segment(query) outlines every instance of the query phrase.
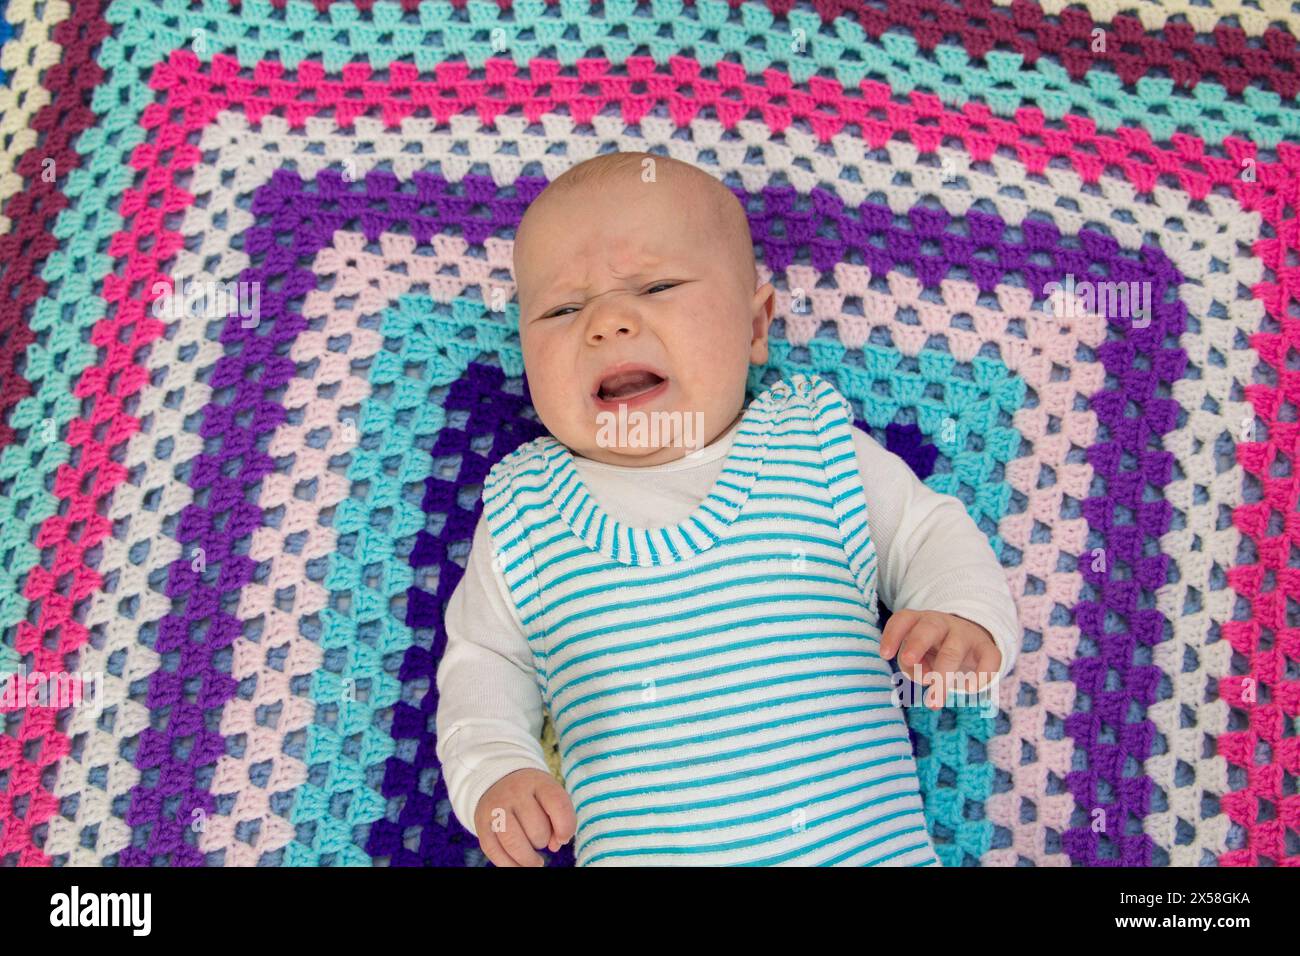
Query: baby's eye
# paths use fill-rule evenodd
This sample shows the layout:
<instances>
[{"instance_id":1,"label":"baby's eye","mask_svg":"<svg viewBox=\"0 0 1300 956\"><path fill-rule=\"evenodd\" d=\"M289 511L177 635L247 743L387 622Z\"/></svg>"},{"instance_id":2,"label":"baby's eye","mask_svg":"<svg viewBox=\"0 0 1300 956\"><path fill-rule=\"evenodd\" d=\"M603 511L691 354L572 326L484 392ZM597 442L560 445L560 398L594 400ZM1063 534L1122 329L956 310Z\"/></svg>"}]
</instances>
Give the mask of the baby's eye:
<instances>
[{"instance_id":1,"label":"baby's eye","mask_svg":"<svg viewBox=\"0 0 1300 956\"><path fill-rule=\"evenodd\" d=\"M541 317L544 318L558 317L570 312L577 311L574 307L563 307L548 313Z\"/></svg>"},{"instance_id":2,"label":"baby's eye","mask_svg":"<svg viewBox=\"0 0 1300 956\"><path fill-rule=\"evenodd\" d=\"M653 293L657 290L670 288L674 287L677 283L669 282L661 282L654 285L647 289L647 293Z\"/></svg>"}]
</instances>

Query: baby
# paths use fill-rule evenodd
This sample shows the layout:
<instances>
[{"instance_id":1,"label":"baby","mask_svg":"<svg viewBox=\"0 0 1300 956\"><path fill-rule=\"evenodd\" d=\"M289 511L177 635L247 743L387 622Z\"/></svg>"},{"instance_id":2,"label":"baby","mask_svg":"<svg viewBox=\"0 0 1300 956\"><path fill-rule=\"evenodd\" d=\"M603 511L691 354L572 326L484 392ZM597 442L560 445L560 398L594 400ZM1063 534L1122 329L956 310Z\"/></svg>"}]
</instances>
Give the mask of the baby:
<instances>
[{"instance_id":1,"label":"baby","mask_svg":"<svg viewBox=\"0 0 1300 956\"><path fill-rule=\"evenodd\" d=\"M961 687L985 700L1013 664L1019 633L1012 596L990 545L958 500L922 485L905 463L855 426L849 402L820 375L791 375L745 405L750 366L766 364L775 293L771 283L759 285L747 215L731 191L701 168L648 153L612 153L581 163L557 178L527 207L513 247L522 352L533 404L549 434L517 449L490 470L466 572L446 609L447 646L438 669L437 747L453 810L496 866L533 866L574 837L577 865L935 865L892 658L940 705ZM547 710L556 728L564 785L551 775L539 739ZM881 632L877 595L895 611Z\"/></svg>"}]
</instances>

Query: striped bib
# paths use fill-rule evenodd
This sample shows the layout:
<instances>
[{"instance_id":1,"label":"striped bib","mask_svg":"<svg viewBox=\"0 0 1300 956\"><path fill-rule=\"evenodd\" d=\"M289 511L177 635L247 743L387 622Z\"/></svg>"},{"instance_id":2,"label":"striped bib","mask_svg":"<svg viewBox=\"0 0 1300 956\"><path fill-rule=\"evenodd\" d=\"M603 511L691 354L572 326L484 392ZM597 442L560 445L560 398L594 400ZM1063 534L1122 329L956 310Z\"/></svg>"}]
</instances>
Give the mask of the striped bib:
<instances>
[{"instance_id":1,"label":"striped bib","mask_svg":"<svg viewBox=\"0 0 1300 956\"><path fill-rule=\"evenodd\" d=\"M631 528L604 512L580 480L570 449L549 435L523 445L493 467L484 485L485 511L496 554L532 649L536 679L557 731L562 769L577 815L577 865L940 865L926 828L913 754L888 662L880 658L875 556L851 431L852 409L833 385L816 376L795 375L770 387L747 407L719 476L696 510L676 525Z\"/></svg>"}]
</instances>

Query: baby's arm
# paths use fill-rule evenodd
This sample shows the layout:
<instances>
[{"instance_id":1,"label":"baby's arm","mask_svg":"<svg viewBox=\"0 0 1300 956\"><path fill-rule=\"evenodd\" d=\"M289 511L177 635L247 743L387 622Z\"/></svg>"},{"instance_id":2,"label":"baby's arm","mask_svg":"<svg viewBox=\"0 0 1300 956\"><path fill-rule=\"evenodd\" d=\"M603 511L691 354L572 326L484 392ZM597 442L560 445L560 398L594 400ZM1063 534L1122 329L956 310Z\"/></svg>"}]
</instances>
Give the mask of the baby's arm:
<instances>
[{"instance_id":1,"label":"baby's arm","mask_svg":"<svg viewBox=\"0 0 1300 956\"><path fill-rule=\"evenodd\" d=\"M492 563L493 547L485 520L479 519L464 576L449 600L445 618L448 640L435 677L439 696L436 717L436 753L441 764L453 810L463 825L483 841L490 835L479 833L475 824L476 811L484 794L506 775L522 769L540 770L555 783L539 740L543 722L543 700L534 676L532 652L505 584Z\"/></svg>"},{"instance_id":2,"label":"baby's arm","mask_svg":"<svg viewBox=\"0 0 1300 956\"><path fill-rule=\"evenodd\" d=\"M905 461L855 426L852 433L868 506L868 524L877 552L877 586L881 599L893 612L908 609L943 612L961 617L986 629L1001 653L1001 662L992 689L1011 668L1017 655L1021 634L1015 605L1004 572L989 543L958 498L934 491L917 478Z\"/></svg>"}]
</instances>

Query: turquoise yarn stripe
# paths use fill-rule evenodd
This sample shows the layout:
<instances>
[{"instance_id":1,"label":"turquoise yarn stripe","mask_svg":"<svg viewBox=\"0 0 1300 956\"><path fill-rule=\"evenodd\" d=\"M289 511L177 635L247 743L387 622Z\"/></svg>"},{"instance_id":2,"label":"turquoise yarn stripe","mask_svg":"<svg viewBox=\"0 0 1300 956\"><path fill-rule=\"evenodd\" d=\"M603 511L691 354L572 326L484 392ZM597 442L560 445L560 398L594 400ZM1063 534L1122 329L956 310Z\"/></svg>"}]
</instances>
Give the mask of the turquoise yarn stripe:
<instances>
[{"instance_id":1,"label":"turquoise yarn stripe","mask_svg":"<svg viewBox=\"0 0 1300 956\"><path fill-rule=\"evenodd\" d=\"M848 351L837 339L816 338L805 347L793 347L784 340L772 339L768 365L751 368L750 389L754 393L765 379L784 378L794 373L823 375L835 382L872 429L882 430L903 411L911 412L921 433L950 463L951 471L932 474L924 483L937 491L957 495L961 484L976 489L973 501L965 504L968 512L980 526L998 528L1011 502L1011 486L993 476L1018 454L1022 436L1015 428L998 424L1003 415L1009 423L1027 399L1027 385L1000 361L977 355L970 364L973 378L968 382L953 374L957 361L950 353L929 349L918 354L916 372L899 368L908 363L898 351L867 343L861 351L864 361L861 368L846 358ZM971 762L970 755L983 752L994 731L994 721L974 706L948 708L940 714L921 706L904 709L910 729L928 745L917 752L917 767L927 824L944 867L978 861L992 846L994 832L982 806L993 793L994 767L990 761ZM981 450L966 449L966 439L971 433L986 437ZM874 391L873 382L883 379L890 383L886 396ZM989 538L1000 558L1003 542L996 533ZM942 399L927 395L936 385L942 390ZM946 714L956 715L952 726L942 726Z\"/></svg>"},{"instance_id":2,"label":"turquoise yarn stripe","mask_svg":"<svg viewBox=\"0 0 1300 956\"><path fill-rule=\"evenodd\" d=\"M434 465L429 453L447 420L434 392L460 379L471 361L496 356L507 375L523 375L522 353L508 341L519 320L517 306L507 305L505 319L492 319L481 301L458 299L446 305L423 295L404 295L383 316L384 348L374 356L369 372L371 396L361 407L358 444L346 473L354 492L337 507L334 524L340 540L322 583L331 596L322 614L322 647L326 664L313 675L311 693L319 714L337 713L330 723L315 722L308 730L304 763L328 768L323 782L307 781L298 789L290 819L300 831L310 823L311 842L296 841L286 847L284 862L289 866L374 865L364 848L369 825L385 816L386 801L378 789L384 762L394 751L394 741L378 719L401 698L401 683L395 675L413 636L401 609L415 573L407 561L417 533L425 528L426 516L420 506L420 492ZM467 342L460 333L473 327L477 338ZM335 809L343 801L348 809L341 817ZM372 520L380 512L387 514L383 523ZM347 739L360 736L359 747Z\"/></svg>"},{"instance_id":3,"label":"turquoise yarn stripe","mask_svg":"<svg viewBox=\"0 0 1300 956\"><path fill-rule=\"evenodd\" d=\"M795 10L781 17L761 3L743 3L733 9L726 0L699 0L690 7L681 0L606 0L596 12L586 0L563 0L551 7L542 0L518 0L507 13L490 0L469 0L462 12L443 0L419 4L418 12L404 16L400 4L387 0L376 2L368 16L351 4L335 3L328 7L329 25L309 0L289 0L281 15L268 0L245 0L237 11L221 0L207 0L196 10L185 0L164 0L165 21L159 22L155 6L132 0L122 4L122 23L129 19L180 48L203 36L205 50L194 49L205 60L216 50L233 50L244 65L275 58L292 70L305 60L319 60L330 73L363 58L378 70L404 60L427 72L443 62L462 61L477 70L490 58L508 56L523 69L536 57L549 57L569 67L598 50L616 65L643 50L661 65L674 56L689 56L708 68L721 61L737 62L755 79L770 67L785 71L797 85L815 76L832 77L848 90L867 78L883 79L900 97L914 90L930 91L953 108L972 101L985 102L995 114L1010 117L1023 105L1037 105L1053 120L1072 112L1090 116L1105 131L1131 122L1162 141L1181 128L1215 145L1234 134L1269 148L1300 132L1300 117L1273 91L1247 86L1239 100L1218 83L1201 82L1190 93L1175 89L1172 78L1142 77L1129 90L1116 74L1093 69L1080 84L1060 64L1044 57L1029 65L1014 51L990 51L978 63L962 47L943 44L924 54L913 36L891 32L874 41L847 15L826 24L814 10ZM576 22L578 37L565 37Z\"/></svg>"},{"instance_id":4,"label":"turquoise yarn stripe","mask_svg":"<svg viewBox=\"0 0 1300 956\"><path fill-rule=\"evenodd\" d=\"M14 409L11 422L24 436L0 455L0 480L13 480L12 492L0 505L0 558L0 612L0 627L13 627L28 611L17 579L40 558L30 541L58 504L45 487L70 454L62 436L80 406L71 388L96 353L83 339L105 310L100 289L112 259L99 251L124 224L116 209L135 176L126 159L145 136L139 117L156 96L143 79L175 49L191 49L204 63L225 52L247 67L273 57L291 69L312 58L334 72L361 57L380 70L397 60L409 60L426 70L459 57L478 67L491 55L490 28L499 27L510 37L520 29L491 2L472 0L465 14L442 2L422 4L416 22L408 22L397 3L381 0L367 17L350 4L331 4L328 27L308 0L290 0L281 16L266 0L248 0L235 12L222 0L208 0L193 10L186 0L163 0L162 9L144 0L124 0L109 7L106 19L119 28L102 42L98 63L108 74L91 101L101 120L78 139L76 147L87 161L70 175L66 191L70 203L58 216L54 232L63 241L42 272L51 290L35 307L31 327L47 338L29 348L28 376L37 389ZM580 41L566 40L544 21L541 0L525 0L515 9L538 38L507 46L520 67L544 54L570 66L594 47L619 64L644 40L656 62L691 53L706 67L734 54L752 75L776 65L800 82L824 69L850 87L869 74L881 75L900 95L914 89L934 92L949 107L980 100L1007 117L1023 105L1037 105L1052 119L1074 111L1091 117L1105 131L1133 121L1162 141L1181 128L1219 146L1228 135L1245 136L1268 148L1300 132L1300 111L1282 109L1278 94L1249 86L1238 104L1217 83L1199 83L1189 96L1156 77L1139 80L1132 95L1113 74L1092 70L1084 83L1072 83L1063 68L1044 59L1024 70L1019 55L991 52L980 67L961 48L942 46L923 58L911 37L890 34L871 44L853 22L842 17L827 25L805 10L780 19L760 4L744 4L733 12L723 0L703 0L691 9L674 0L655 0L645 13L626 0L604 4L605 16L594 20L585 4L564 0L560 8L566 17L585 16ZM806 31L808 53L789 56L790 28ZM657 38L650 24L661 25L670 35Z\"/></svg>"}]
</instances>

